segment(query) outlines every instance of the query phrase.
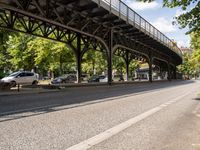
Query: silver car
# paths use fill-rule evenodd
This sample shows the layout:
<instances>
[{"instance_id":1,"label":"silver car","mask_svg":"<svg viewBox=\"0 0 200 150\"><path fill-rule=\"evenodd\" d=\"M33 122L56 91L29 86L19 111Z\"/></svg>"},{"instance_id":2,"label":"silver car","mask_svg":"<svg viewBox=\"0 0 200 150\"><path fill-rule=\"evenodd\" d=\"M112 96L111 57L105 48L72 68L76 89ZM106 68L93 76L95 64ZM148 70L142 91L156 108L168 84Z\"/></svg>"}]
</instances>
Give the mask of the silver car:
<instances>
[{"instance_id":1,"label":"silver car","mask_svg":"<svg viewBox=\"0 0 200 150\"><path fill-rule=\"evenodd\" d=\"M15 72L11 74L7 77L5 77L2 79L1 80L2 82L11 83L12 83L13 86L16 86L18 84L22 85L29 84L36 85L38 82L39 75L35 73L27 71L17 71L19 72Z\"/></svg>"}]
</instances>

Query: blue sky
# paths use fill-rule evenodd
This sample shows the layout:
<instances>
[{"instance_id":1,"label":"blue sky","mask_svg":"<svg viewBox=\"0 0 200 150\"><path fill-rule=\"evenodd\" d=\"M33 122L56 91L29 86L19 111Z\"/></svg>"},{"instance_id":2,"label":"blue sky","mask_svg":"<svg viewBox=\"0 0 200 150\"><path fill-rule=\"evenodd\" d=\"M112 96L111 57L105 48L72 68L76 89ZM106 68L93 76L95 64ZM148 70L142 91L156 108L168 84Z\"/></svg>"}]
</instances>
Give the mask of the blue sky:
<instances>
[{"instance_id":1,"label":"blue sky","mask_svg":"<svg viewBox=\"0 0 200 150\"><path fill-rule=\"evenodd\" d=\"M187 30L188 29L179 29L179 26L177 25L172 25L173 18L177 15L178 15L184 12L180 9L182 8L171 8L173 9L167 8L163 8L162 6L162 2L161 0L157 0L151 3L135 2L137 1L131 0L121 0L124 2L130 7L144 18L153 25L159 30L163 33L168 37L176 41L179 47L183 46L184 47L189 47L190 43L190 38L187 34L186 36L185 33Z\"/></svg>"}]
</instances>

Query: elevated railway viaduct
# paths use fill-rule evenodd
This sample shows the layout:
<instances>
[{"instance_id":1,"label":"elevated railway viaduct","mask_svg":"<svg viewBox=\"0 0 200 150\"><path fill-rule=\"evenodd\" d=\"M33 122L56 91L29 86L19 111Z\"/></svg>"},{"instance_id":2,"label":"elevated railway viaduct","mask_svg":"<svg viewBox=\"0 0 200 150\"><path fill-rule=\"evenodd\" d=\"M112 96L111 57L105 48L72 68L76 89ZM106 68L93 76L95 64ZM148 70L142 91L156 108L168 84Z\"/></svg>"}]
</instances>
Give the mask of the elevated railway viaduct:
<instances>
[{"instance_id":1,"label":"elevated railway viaduct","mask_svg":"<svg viewBox=\"0 0 200 150\"><path fill-rule=\"evenodd\" d=\"M78 78L79 83L81 80L81 64L84 53L90 49L99 50L105 53L107 57L108 83L111 84L112 80L112 63L113 55L117 55L124 58L126 66L127 78L129 73L129 65L132 59L140 59L149 64L149 81L152 82L152 64L156 65L168 72L168 79L176 78L176 66L182 63L182 57L181 52L174 42L167 37L124 3L119 0L0 0L0 28L2 28L25 33L62 42L66 43L74 52L76 57Z\"/></svg>"}]
</instances>

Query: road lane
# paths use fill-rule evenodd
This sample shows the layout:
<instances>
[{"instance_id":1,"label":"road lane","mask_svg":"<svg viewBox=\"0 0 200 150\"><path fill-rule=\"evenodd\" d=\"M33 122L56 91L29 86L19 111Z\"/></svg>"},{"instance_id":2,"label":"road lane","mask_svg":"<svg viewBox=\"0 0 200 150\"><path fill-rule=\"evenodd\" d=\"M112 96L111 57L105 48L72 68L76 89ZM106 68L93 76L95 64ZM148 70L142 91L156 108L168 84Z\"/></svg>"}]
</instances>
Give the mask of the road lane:
<instances>
[{"instance_id":1,"label":"road lane","mask_svg":"<svg viewBox=\"0 0 200 150\"><path fill-rule=\"evenodd\" d=\"M0 138L0 149L66 149L81 142L101 133L117 125L143 113L154 108L158 106L166 103L178 96L183 95L192 89L199 89L198 83L192 83L190 84L185 84L181 87L180 85L163 88L153 92L144 93L139 95L132 95L116 99L108 100L104 102L81 106L82 107L76 107L69 109L59 109L59 107L64 107L67 105L59 106L54 108L50 108L45 110L41 110L21 113L17 115L25 115L25 116L29 113L38 114L36 115L28 115L28 117L17 119L11 117L14 115L0 117L1 120L7 117L12 118L9 121L4 121L0 122L0 135L2 135ZM83 93L79 95L79 99L87 100L91 96L95 99L94 97L96 90L90 91L90 93L94 92L94 94L88 95L87 94L85 98ZM130 91L134 89L130 87L129 88L125 87L122 91L128 90ZM58 96L59 99L63 97L62 101L66 100L65 94L63 92L64 96ZM115 92L121 93L120 89L115 88ZM152 89L153 87L144 86L144 88ZM104 88L104 97L106 97L106 93ZM112 92L113 91L107 94L110 96ZM45 97L43 94L42 96L43 100Z\"/></svg>"},{"instance_id":2,"label":"road lane","mask_svg":"<svg viewBox=\"0 0 200 150\"><path fill-rule=\"evenodd\" d=\"M153 149L154 150L200 150L200 119L198 115L200 112L200 100L195 100L196 94L191 93L185 97L181 100L165 108L151 116L129 128L110 138L96 145L88 150L111 150L109 149L116 150L149 150ZM199 89L194 93L199 93Z\"/></svg>"},{"instance_id":3,"label":"road lane","mask_svg":"<svg viewBox=\"0 0 200 150\"><path fill-rule=\"evenodd\" d=\"M185 94L173 99L168 102L156 107L130 119L107 130L91 138L81 142L81 143L75 145L67 149L68 150L86 150L108 139L124 130L132 126L138 122L139 122L148 117L158 112L166 107L171 104L174 103L179 100L185 97L186 96L192 92L190 91L191 92L185 93Z\"/></svg>"},{"instance_id":4,"label":"road lane","mask_svg":"<svg viewBox=\"0 0 200 150\"><path fill-rule=\"evenodd\" d=\"M151 83L153 84L145 83L140 84L120 85L111 86L89 87L84 87L70 88L57 92L26 94L18 95L4 96L0 96L0 116L14 112L15 112L15 115L19 110L20 114L23 110L28 110L28 109L32 110L43 107L45 108L50 105L55 106L59 105L61 106L75 104L79 104L85 102L91 102L100 100L105 99L111 99L117 97L125 97L133 94L138 94L146 92L151 92L155 90L159 90L167 88L172 88L175 86L179 86L191 84L194 81L189 81L185 82L181 81L183 82L161 82L161 84L157 82Z\"/></svg>"}]
</instances>

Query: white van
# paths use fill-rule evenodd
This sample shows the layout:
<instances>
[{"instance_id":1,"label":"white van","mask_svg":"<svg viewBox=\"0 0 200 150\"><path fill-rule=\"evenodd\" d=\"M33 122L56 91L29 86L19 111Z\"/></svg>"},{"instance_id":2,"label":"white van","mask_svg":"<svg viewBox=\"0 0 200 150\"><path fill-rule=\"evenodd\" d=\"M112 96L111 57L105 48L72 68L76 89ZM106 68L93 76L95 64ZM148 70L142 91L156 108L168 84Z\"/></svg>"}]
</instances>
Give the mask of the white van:
<instances>
[{"instance_id":1,"label":"white van","mask_svg":"<svg viewBox=\"0 0 200 150\"><path fill-rule=\"evenodd\" d=\"M22 85L29 84L36 85L38 82L39 75L35 73L27 71L17 71L19 72L15 72L11 74L7 77L5 77L2 79L1 80L2 82L11 83L12 83L13 86L16 86L18 84Z\"/></svg>"}]
</instances>

